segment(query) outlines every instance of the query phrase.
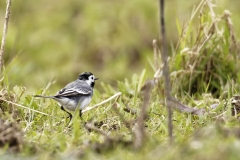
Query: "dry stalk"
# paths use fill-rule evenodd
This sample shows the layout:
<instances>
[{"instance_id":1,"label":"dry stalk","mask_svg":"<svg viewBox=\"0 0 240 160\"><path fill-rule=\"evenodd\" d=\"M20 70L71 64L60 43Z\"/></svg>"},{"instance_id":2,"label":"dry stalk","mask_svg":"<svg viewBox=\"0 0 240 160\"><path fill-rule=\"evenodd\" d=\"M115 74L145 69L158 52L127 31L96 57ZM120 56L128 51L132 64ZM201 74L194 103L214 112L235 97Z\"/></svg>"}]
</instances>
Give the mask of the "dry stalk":
<instances>
[{"instance_id":1,"label":"dry stalk","mask_svg":"<svg viewBox=\"0 0 240 160\"><path fill-rule=\"evenodd\" d=\"M148 82L149 83L145 83L145 85L143 87L143 103L141 111L136 123L135 124L133 127L133 137L134 135L133 143L133 147L136 149L140 149L143 145L147 138L144 125L145 120L147 116L147 109L149 105L150 98L150 94L153 88L153 87L152 83Z\"/></svg>"},{"instance_id":2,"label":"dry stalk","mask_svg":"<svg viewBox=\"0 0 240 160\"><path fill-rule=\"evenodd\" d=\"M112 139L108 134L98 128L94 126L95 125L89 122L87 122L84 127L89 130L92 130L97 132L104 136L106 139Z\"/></svg>"},{"instance_id":3,"label":"dry stalk","mask_svg":"<svg viewBox=\"0 0 240 160\"><path fill-rule=\"evenodd\" d=\"M52 116L48 114L34 109L30 108L27 107L20 104L18 104L14 102L10 101L0 98L0 100L4 101L11 104L22 108L25 109L38 113L43 114L41 115ZM54 117L53 115L52 117ZM57 118L56 116L55 118Z\"/></svg>"},{"instance_id":4,"label":"dry stalk","mask_svg":"<svg viewBox=\"0 0 240 160\"><path fill-rule=\"evenodd\" d=\"M237 48L237 41L234 33L233 24L230 17L231 13L227 10L225 10L224 13L221 18L225 20L227 24L228 29L230 33L230 37L232 42L230 49L231 48L232 51L234 49L232 48Z\"/></svg>"},{"instance_id":5,"label":"dry stalk","mask_svg":"<svg viewBox=\"0 0 240 160\"><path fill-rule=\"evenodd\" d=\"M173 131L172 118L172 114L171 107L168 101L172 99L171 92L170 79L170 75L168 65L168 63L167 58L168 60L168 55L166 47L166 40L165 29L164 12L164 0L160 0L159 2L160 12L160 24L161 28L162 42L162 50L161 54L163 63L164 64L163 69L163 73L165 85L164 84L165 88L166 103L168 114L168 132L170 144L173 140Z\"/></svg>"},{"instance_id":6,"label":"dry stalk","mask_svg":"<svg viewBox=\"0 0 240 160\"><path fill-rule=\"evenodd\" d=\"M115 98L116 98L116 100L120 97L122 93L120 92L117 93L111 97L95 105L91 107L88 107L81 112L83 113L89 111L102 105L110 101Z\"/></svg>"},{"instance_id":7,"label":"dry stalk","mask_svg":"<svg viewBox=\"0 0 240 160\"><path fill-rule=\"evenodd\" d=\"M3 33L1 44L0 53L0 72L2 71L3 67L3 63L4 63L3 59L3 55L5 50L6 37L8 28L8 25L10 14L11 0L7 0L6 12L5 16L5 20L4 24Z\"/></svg>"},{"instance_id":8,"label":"dry stalk","mask_svg":"<svg viewBox=\"0 0 240 160\"><path fill-rule=\"evenodd\" d=\"M204 115L206 112L206 110L204 108L196 109L183 104L174 98L173 97L170 101L169 99L169 103L168 101L169 105L173 108L171 109L175 109L181 112L185 113L189 113L194 114L200 116Z\"/></svg>"}]
</instances>

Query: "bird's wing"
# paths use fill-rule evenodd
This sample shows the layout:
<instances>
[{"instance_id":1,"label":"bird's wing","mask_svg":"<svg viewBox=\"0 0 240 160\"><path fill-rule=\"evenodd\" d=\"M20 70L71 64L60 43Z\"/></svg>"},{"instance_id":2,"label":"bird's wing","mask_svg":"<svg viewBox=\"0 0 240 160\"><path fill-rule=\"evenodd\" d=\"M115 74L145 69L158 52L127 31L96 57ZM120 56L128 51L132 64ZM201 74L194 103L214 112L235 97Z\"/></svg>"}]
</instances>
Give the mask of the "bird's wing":
<instances>
[{"instance_id":1,"label":"bird's wing","mask_svg":"<svg viewBox=\"0 0 240 160\"><path fill-rule=\"evenodd\" d=\"M84 95L88 95L92 93L92 89L85 81L79 80L75 80L77 81L72 82L67 85L56 94L56 96L69 96Z\"/></svg>"}]
</instances>

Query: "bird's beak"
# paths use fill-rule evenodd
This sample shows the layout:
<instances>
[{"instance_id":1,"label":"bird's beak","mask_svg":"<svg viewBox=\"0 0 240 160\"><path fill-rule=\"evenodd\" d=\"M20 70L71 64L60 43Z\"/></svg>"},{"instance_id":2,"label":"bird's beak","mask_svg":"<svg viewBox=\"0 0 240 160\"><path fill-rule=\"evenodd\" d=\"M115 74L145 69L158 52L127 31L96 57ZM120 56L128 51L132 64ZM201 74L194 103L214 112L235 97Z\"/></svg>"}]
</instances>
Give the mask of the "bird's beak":
<instances>
[{"instance_id":1,"label":"bird's beak","mask_svg":"<svg viewBox=\"0 0 240 160\"><path fill-rule=\"evenodd\" d=\"M93 80L98 80L100 78L96 78Z\"/></svg>"}]
</instances>

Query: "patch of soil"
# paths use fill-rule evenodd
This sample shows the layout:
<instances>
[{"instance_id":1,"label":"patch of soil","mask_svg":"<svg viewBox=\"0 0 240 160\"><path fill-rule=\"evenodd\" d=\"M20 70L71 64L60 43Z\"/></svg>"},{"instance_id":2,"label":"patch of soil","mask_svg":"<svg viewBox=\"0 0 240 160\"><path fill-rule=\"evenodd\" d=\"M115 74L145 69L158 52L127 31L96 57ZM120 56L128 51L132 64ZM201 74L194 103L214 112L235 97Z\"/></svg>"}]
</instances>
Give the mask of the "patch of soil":
<instances>
[{"instance_id":1,"label":"patch of soil","mask_svg":"<svg viewBox=\"0 0 240 160\"><path fill-rule=\"evenodd\" d=\"M13 123L5 121L1 119L0 120L0 148L5 147L7 144L9 152L16 152L20 151L23 141L23 135L21 130L17 127L16 123Z\"/></svg>"}]
</instances>

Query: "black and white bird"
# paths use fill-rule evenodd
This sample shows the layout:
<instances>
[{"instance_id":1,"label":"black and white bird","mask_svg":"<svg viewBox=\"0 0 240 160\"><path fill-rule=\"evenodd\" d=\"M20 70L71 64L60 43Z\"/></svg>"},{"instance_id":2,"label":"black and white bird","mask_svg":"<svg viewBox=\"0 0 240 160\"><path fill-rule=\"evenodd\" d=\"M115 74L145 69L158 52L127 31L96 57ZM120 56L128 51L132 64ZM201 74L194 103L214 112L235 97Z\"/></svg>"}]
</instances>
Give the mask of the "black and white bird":
<instances>
[{"instance_id":1,"label":"black and white bird","mask_svg":"<svg viewBox=\"0 0 240 160\"><path fill-rule=\"evenodd\" d=\"M97 78L90 72L82 72L78 77L78 79L68 84L55 95L53 96L46 96L36 95L33 97L49 98L53 99L58 102L61 107L61 109L69 114L70 121L72 118L72 114L69 112L74 112L76 109L79 110L79 115L81 119L82 117L82 110L87 106L88 106L91 101L93 94L93 89L95 84L95 80L99 79Z\"/></svg>"}]
</instances>

